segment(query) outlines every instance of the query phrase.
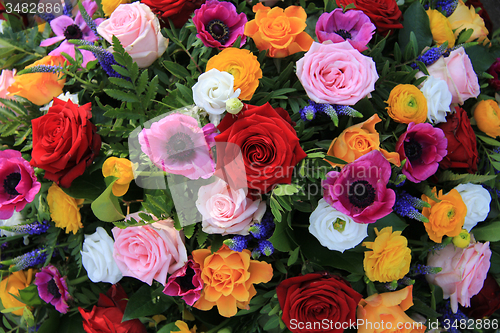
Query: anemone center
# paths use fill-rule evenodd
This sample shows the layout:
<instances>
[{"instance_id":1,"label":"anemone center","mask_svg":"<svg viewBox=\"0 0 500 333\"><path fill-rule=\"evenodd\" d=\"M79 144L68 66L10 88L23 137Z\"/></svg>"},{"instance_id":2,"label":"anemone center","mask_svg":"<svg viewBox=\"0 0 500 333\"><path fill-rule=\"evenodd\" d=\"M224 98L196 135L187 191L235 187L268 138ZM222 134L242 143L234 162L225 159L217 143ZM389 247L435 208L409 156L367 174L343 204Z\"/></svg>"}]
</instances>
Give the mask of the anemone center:
<instances>
[{"instance_id":1,"label":"anemone center","mask_svg":"<svg viewBox=\"0 0 500 333\"><path fill-rule=\"evenodd\" d=\"M214 19L209 22L206 26L206 30L210 33L213 38L223 44L229 39L229 29L227 25L223 22L220 20Z\"/></svg>"},{"instance_id":2,"label":"anemone center","mask_svg":"<svg viewBox=\"0 0 500 333\"><path fill-rule=\"evenodd\" d=\"M16 189L16 187L19 183L21 179L21 175L19 172L15 172L6 176L4 180L3 188L7 194L15 196L20 194Z\"/></svg>"},{"instance_id":3,"label":"anemone center","mask_svg":"<svg viewBox=\"0 0 500 333\"><path fill-rule=\"evenodd\" d=\"M375 190L369 182L365 180L357 180L351 184L349 189L348 196L350 203L355 206L359 208L364 208L370 206L375 200Z\"/></svg>"},{"instance_id":4,"label":"anemone center","mask_svg":"<svg viewBox=\"0 0 500 333\"><path fill-rule=\"evenodd\" d=\"M181 292L185 292L191 290L195 288L194 284L192 282L194 275L195 277L195 272L193 268L189 266L188 265L186 271L185 275L176 279L181 289Z\"/></svg>"},{"instance_id":5,"label":"anemone center","mask_svg":"<svg viewBox=\"0 0 500 333\"><path fill-rule=\"evenodd\" d=\"M61 295L59 291L59 289L56 284L53 278L48 282L47 286L48 292L51 294L57 299L61 297Z\"/></svg>"},{"instance_id":6,"label":"anemone center","mask_svg":"<svg viewBox=\"0 0 500 333\"><path fill-rule=\"evenodd\" d=\"M343 39L348 40L346 39L351 39L352 37L351 33L349 31L342 29L340 29L334 32L343 38Z\"/></svg>"},{"instance_id":7,"label":"anemone center","mask_svg":"<svg viewBox=\"0 0 500 333\"><path fill-rule=\"evenodd\" d=\"M190 159L194 154L194 144L192 140L188 134L181 132L174 134L168 141L167 146L167 151L170 157L178 160L185 161Z\"/></svg>"},{"instance_id":8,"label":"anemone center","mask_svg":"<svg viewBox=\"0 0 500 333\"><path fill-rule=\"evenodd\" d=\"M64 31L64 35L66 38L67 39L82 39L83 35L83 34L79 26L75 24L74 24L67 26L65 30Z\"/></svg>"},{"instance_id":9,"label":"anemone center","mask_svg":"<svg viewBox=\"0 0 500 333\"><path fill-rule=\"evenodd\" d=\"M408 141L410 142L405 142L404 147L405 154L409 161L413 162L413 161L417 160L421 157L422 151L422 147L420 143L418 142L413 138L412 138Z\"/></svg>"}]
</instances>

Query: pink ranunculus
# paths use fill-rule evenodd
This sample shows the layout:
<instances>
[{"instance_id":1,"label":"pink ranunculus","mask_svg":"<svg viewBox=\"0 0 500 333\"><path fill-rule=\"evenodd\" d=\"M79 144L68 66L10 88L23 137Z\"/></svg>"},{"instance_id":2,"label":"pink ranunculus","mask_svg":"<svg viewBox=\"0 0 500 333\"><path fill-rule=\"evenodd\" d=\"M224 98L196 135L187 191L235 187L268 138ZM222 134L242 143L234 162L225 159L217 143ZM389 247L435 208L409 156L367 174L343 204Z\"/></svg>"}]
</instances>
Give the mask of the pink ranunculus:
<instances>
[{"instance_id":1,"label":"pink ranunculus","mask_svg":"<svg viewBox=\"0 0 500 333\"><path fill-rule=\"evenodd\" d=\"M266 203L259 199L253 200L247 197L246 189L232 189L223 179L220 179L208 185L200 187L198 194L198 198L196 205L203 218L202 223L203 231L210 234L220 234L224 235L233 234L248 235L248 230L252 221L260 221L266 210Z\"/></svg>"},{"instance_id":2,"label":"pink ranunculus","mask_svg":"<svg viewBox=\"0 0 500 333\"><path fill-rule=\"evenodd\" d=\"M129 4L123 4L119 5L109 18L101 23L97 28L97 32L110 43L112 43L112 37L115 36L119 39L126 52L130 55L140 68L145 68L149 66L166 51L168 40L161 34L159 21L155 15L147 5L138 2L134 2Z\"/></svg>"},{"instance_id":3,"label":"pink ranunculus","mask_svg":"<svg viewBox=\"0 0 500 333\"><path fill-rule=\"evenodd\" d=\"M10 96L7 90L12 84L15 80L14 81L14 76L16 72L15 68L14 70L2 70L2 71L0 75L0 98L7 99L12 99L13 97L11 94Z\"/></svg>"},{"instance_id":4,"label":"pink ranunculus","mask_svg":"<svg viewBox=\"0 0 500 333\"><path fill-rule=\"evenodd\" d=\"M170 275L163 291L166 295L173 296L182 296L182 298L188 305L192 306L199 299L204 286L201 276L201 270L199 265L191 259L189 259L186 264L171 275Z\"/></svg>"},{"instance_id":5,"label":"pink ranunculus","mask_svg":"<svg viewBox=\"0 0 500 333\"><path fill-rule=\"evenodd\" d=\"M357 50L347 41L339 43L334 43L327 41L322 44L314 42L309 50L302 58L297 61L297 75L305 90L310 99L317 103L322 103L344 105L353 105L363 98L370 94L375 88L375 83L378 77L374 61L369 57L363 55Z\"/></svg>"},{"instance_id":6,"label":"pink ranunculus","mask_svg":"<svg viewBox=\"0 0 500 333\"><path fill-rule=\"evenodd\" d=\"M172 274L177 270L184 266L187 260L187 252L180 232L175 229L173 225L173 221L165 220L156 222L152 224L122 229L116 227L112 229L113 236L115 240L113 255L115 261L123 275L133 277L151 285L154 279L164 285L167 279L167 273Z\"/></svg>"},{"instance_id":7,"label":"pink ranunculus","mask_svg":"<svg viewBox=\"0 0 500 333\"><path fill-rule=\"evenodd\" d=\"M458 308L458 303L465 307L470 307L470 298L479 293L487 276L487 273L490 267L490 260L492 253L489 247L489 242L483 243L471 243L466 249L456 247L452 244L448 245L443 249L430 254L428 258L427 265L433 267L440 267L443 269L439 273L426 275L427 281L432 284L440 286L443 290L443 295L445 299L450 298L451 308L455 314Z\"/></svg>"}]
</instances>

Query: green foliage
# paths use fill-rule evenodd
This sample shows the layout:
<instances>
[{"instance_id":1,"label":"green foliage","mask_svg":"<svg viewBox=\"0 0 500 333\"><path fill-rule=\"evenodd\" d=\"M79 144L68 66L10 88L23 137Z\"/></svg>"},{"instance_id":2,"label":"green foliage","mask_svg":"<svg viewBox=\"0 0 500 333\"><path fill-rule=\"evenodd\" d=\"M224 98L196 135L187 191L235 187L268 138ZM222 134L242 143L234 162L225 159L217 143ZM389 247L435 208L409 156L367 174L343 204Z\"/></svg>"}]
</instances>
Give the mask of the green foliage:
<instances>
[{"instance_id":1,"label":"green foliage","mask_svg":"<svg viewBox=\"0 0 500 333\"><path fill-rule=\"evenodd\" d=\"M409 55L415 55L413 58L420 54L424 48L432 45L432 34L430 28L429 19L425 10L419 1L415 1L408 7L404 13L404 19L402 20L403 28L399 31L398 42L402 49L408 50L408 44L412 50L412 52L408 51ZM407 56L407 52L405 50L405 57L407 61L412 58Z\"/></svg>"},{"instance_id":2,"label":"green foliage","mask_svg":"<svg viewBox=\"0 0 500 333\"><path fill-rule=\"evenodd\" d=\"M130 296L123 317L123 321L140 318L140 317L151 316L155 314L165 312L168 308L174 304L172 298L166 296L163 292L163 286L156 288L143 284L134 294Z\"/></svg>"},{"instance_id":3,"label":"green foliage","mask_svg":"<svg viewBox=\"0 0 500 333\"><path fill-rule=\"evenodd\" d=\"M91 207L93 212L96 217L102 221L107 222L114 222L125 218L120 207L117 197L113 195L112 191L112 187L118 178L113 176L109 176L105 178L107 186L105 191L97 198L92 202Z\"/></svg>"}]
</instances>

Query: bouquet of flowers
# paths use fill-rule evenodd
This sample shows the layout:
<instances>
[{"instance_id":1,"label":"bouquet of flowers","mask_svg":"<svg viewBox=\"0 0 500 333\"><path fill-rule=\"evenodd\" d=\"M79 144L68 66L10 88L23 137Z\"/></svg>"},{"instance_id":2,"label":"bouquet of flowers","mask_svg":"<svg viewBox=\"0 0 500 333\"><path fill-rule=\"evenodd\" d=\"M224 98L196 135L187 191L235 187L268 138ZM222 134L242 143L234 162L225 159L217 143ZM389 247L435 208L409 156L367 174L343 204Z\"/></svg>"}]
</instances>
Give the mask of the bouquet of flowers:
<instances>
[{"instance_id":1,"label":"bouquet of flowers","mask_svg":"<svg viewBox=\"0 0 500 333\"><path fill-rule=\"evenodd\" d=\"M254 1L184 0L42 0L31 2L3 1L0 40L0 268L1 332L118 332L122 333L169 332L489 332L499 329L500 287L500 177L500 30L495 32L479 0L312 0Z\"/></svg>"}]
</instances>

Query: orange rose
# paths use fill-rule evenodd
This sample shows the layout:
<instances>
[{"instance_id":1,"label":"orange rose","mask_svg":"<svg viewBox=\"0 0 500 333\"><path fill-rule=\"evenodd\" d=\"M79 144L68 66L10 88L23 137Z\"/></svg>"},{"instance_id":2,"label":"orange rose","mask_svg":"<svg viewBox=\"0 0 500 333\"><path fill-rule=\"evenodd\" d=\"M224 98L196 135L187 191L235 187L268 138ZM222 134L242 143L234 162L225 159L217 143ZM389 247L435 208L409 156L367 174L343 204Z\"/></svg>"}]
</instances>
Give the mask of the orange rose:
<instances>
[{"instance_id":1,"label":"orange rose","mask_svg":"<svg viewBox=\"0 0 500 333\"><path fill-rule=\"evenodd\" d=\"M358 323L362 321L362 324L357 326L358 333L377 333L381 332L416 333L421 333L425 332L426 328L422 323L418 323L414 321L404 312L413 305L412 296L412 285L397 291L378 294L374 294L365 299L360 301L357 312Z\"/></svg>"},{"instance_id":2,"label":"orange rose","mask_svg":"<svg viewBox=\"0 0 500 333\"><path fill-rule=\"evenodd\" d=\"M444 196L441 189L437 195L438 203L424 194L421 198L432 206L430 208L426 207L423 208L422 213L429 221L424 226L431 240L437 243L441 243L443 235L454 237L460 234L464 223L467 212L467 207L463 201L461 196L456 189L453 189ZM436 195L436 188L435 186L432 192Z\"/></svg>"},{"instance_id":3,"label":"orange rose","mask_svg":"<svg viewBox=\"0 0 500 333\"><path fill-rule=\"evenodd\" d=\"M17 75L14 77L15 81L8 89L9 93L23 97L37 105L43 105L49 103L53 98L58 96L63 93L62 89L67 79L62 79L63 74L56 74L44 72L42 73L36 73ZM57 66L64 66L65 58L61 56L47 56L26 67L27 68L33 67L38 65Z\"/></svg>"},{"instance_id":4,"label":"orange rose","mask_svg":"<svg viewBox=\"0 0 500 333\"><path fill-rule=\"evenodd\" d=\"M233 317L237 312L237 308L244 309L249 309L248 305L252 297L257 294L253 284L264 283L269 282L272 278L273 274L272 265L261 261L251 260L251 252L245 249L241 252L232 251L225 245L216 252L212 254L210 249L202 249L193 251L192 255L195 262L199 264L202 271L201 276L205 286L199 300L195 303L194 307L204 311L209 310L216 305L220 314L226 317Z\"/></svg>"},{"instance_id":5,"label":"orange rose","mask_svg":"<svg viewBox=\"0 0 500 333\"><path fill-rule=\"evenodd\" d=\"M305 32L307 15L304 9L299 6L289 6L284 10L278 7L271 8L265 6L260 2L254 6L252 11L256 13L255 19L248 22L245 26L245 35L251 37L260 51L267 50L270 57L278 58L282 58L295 53L303 51L308 51L313 41L312 37Z\"/></svg>"},{"instance_id":6,"label":"orange rose","mask_svg":"<svg viewBox=\"0 0 500 333\"><path fill-rule=\"evenodd\" d=\"M30 285L33 277L33 269L29 269L26 271L18 271L11 274L3 279L0 283L0 298L4 308L6 309L10 308L27 306L25 304L16 299L13 295L19 297L19 290L23 290ZM19 309L12 312L14 314L19 316L23 315L24 309Z\"/></svg>"},{"instance_id":7,"label":"orange rose","mask_svg":"<svg viewBox=\"0 0 500 333\"><path fill-rule=\"evenodd\" d=\"M118 178L112 187L112 194L118 197L123 196L128 191L130 183L134 178L132 163L130 160L124 158L110 157L104 162L102 168L102 172L104 177L113 176Z\"/></svg>"},{"instance_id":8,"label":"orange rose","mask_svg":"<svg viewBox=\"0 0 500 333\"><path fill-rule=\"evenodd\" d=\"M486 134L491 137L495 138L500 135L500 108L498 104L495 100L483 100L478 103L474 110L474 118L479 129Z\"/></svg>"},{"instance_id":9,"label":"orange rose","mask_svg":"<svg viewBox=\"0 0 500 333\"><path fill-rule=\"evenodd\" d=\"M460 34L460 32L466 29L473 29L473 33L469 39L465 42L470 42L478 39L479 42L483 42L485 44L489 42L487 37L488 31L485 26L484 20L476 12L475 8L472 6L468 7L462 0L459 0L458 5L453 14L448 17L448 21L449 21L456 37Z\"/></svg>"},{"instance_id":10,"label":"orange rose","mask_svg":"<svg viewBox=\"0 0 500 333\"><path fill-rule=\"evenodd\" d=\"M382 120L375 114L364 122L351 126L346 129L336 138L332 142L327 153L327 155L339 158L349 163L354 161L360 157L374 150L379 150L388 161L400 167L400 161L399 154L395 152L391 153L385 150L380 148L379 134L374 126ZM341 165L329 162L333 166L343 166Z\"/></svg>"}]
</instances>

